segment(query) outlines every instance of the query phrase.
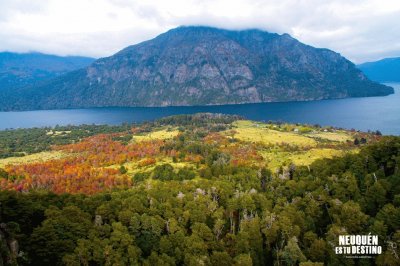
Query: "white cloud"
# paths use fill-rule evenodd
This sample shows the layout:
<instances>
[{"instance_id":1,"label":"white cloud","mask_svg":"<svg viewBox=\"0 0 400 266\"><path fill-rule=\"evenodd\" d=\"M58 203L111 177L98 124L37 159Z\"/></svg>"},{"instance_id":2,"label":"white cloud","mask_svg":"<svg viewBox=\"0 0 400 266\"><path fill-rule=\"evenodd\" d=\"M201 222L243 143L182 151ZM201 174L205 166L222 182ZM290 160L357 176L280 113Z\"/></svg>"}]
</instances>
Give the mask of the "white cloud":
<instances>
[{"instance_id":1,"label":"white cloud","mask_svg":"<svg viewBox=\"0 0 400 266\"><path fill-rule=\"evenodd\" d=\"M181 25L206 25L232 29L256 28L281 33L288 33L308 44L318 47L325 47L336 51L356 62L368 61L390 56L400 56L400 1L394 0L279 0L275 1L251 0L152 0L141 1L137 0L45 0L38 1L24 0L1 0L0 5L0 50L26 52L31 50L64 55L70 54L100 57L110 55L127 46L149 39L171 28Z\"/></svg>"}]
</instances>

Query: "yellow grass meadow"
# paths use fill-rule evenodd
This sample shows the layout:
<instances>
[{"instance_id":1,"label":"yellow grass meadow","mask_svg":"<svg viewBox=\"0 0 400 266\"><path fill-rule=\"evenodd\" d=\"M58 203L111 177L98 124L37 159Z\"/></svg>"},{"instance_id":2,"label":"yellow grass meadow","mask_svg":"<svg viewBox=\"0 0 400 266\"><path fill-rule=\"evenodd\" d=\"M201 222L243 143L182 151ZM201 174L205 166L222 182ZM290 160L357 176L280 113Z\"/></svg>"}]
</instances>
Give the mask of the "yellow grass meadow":
<instances>
[{"instance_id":1,"label":"yellow grass meadow","mask_svg":"<svg viewBox=\"0 0 400 266\"><path fill-rule=\"evenodd\" d=\"M28 155L21 157L11 157L3 159L0 159L0 167L3 167L7 165L14 164L27 164L37 162L42 162L54 159L59 159L64 157L68 155L60 151L44 151L46 152L42 152Z\"/></svg>"},{"instance_id":2,"label":"yellow grass meadow","mask_svg":"<svg viewBox=\"0 0 400 266\"><path fill-rule=\"evenodd\" d=\"M274 170L284 165L291 163L305 166L309 165L318 159L325 158L332 158L338 156L342 156L349 152L355 152L359 149L352 149L346 150L337 145L342 144L353 139L352 133L346 131L326 132L321 129L318 132L315 128L312 133L301 133L290 131L278 130L278 126L274 125L267 125L263 123L244 120L234 122L234 134L230 136L242 141L263 144L259 148L258 153L263 157L264 161L269 169ZM298 147L298 149L293 151L287 151L282 144L286 144ZM332 144L330 148L327 148L322 145L322 142ZM295 125L289 128L296 128Z\"/></svg>"},{"instance_id":3,"label":"yellow grass meadow","mask_svg":"<svg viewBox=\"0 0 400 266\"><path fill-rule=\"evenodd\" d=\"M132 141L140 141L159 140L170 139L178 135L180 131L176 130L172 130L164 129L162 130L156 131L148 133L144 135L133 135Z\"/></svg>"},{"instance_id":4,"label":"yellow grass meadow","mask_svg":"<svg viewBox=\"0 0 400 266\"><path fill-rule=\"evenodd\" d=\"M286 143L291 145L295 145L301 147L313 147L317 146L317 141L312 138L295 133L289 132L283 132L266 128L265 124L244 120L245 121L238 121L233 124L237 127L233 129L237 132L234 136L236 138L243 141L247 141L256 143L259 142L265 144L281 144Z\"/></svg>"}]
</instances>

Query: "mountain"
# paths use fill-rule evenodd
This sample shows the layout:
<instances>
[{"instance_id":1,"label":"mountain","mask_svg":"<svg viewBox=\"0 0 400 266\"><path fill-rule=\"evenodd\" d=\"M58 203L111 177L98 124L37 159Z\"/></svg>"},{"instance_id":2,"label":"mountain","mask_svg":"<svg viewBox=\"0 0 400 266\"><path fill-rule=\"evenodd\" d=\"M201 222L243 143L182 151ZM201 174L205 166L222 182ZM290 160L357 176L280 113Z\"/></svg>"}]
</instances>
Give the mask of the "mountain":
<instances>
[{"instance_id":1,"label":"mountain","mask_svg":"<svg viewBox=\"0 0 400 266\"><path fill-rule=\"evenodd\" d=\"M400 82L400 57L395 58L388 58L373 62L369 62L361 64L356 66L364 72L366 76L372 80L380 82Z\"/></svg>"},{"instance_id":2,"label":"mountain","mask_svg":"<svg viewBox=\"0 0 400 266\"><path fill-rule=\"evenodd\" d=\"M71 71L86 67L96 59L85 57L72 57L74 56L63 57L38 53L22 53L0 52L0 90L10 89L14 89L19 87L23 87L27 85L35 84L40 81L56 77Z\"/></svg>"},{"instance_id":3,"label":"mountain","mask_svg":"<svg viewBox=\"0 0 400 266\"><path fill-rule=\"evenodd\" d=\"M24 88L8 94L0 105L3 110L47 109L113 106L156 106L229 104L286 101L299 101L338 98L386 95L393 93L393 88L370 81L354 64L335 52L325 49L319 49L303 44L287 34L281 35L258 30L232 31L208 27L196 27L190 26L173 29L150 40L126 48L112 56L98 60L86 68L63 75L34 87Z\"/></svg>"}]
</instances>

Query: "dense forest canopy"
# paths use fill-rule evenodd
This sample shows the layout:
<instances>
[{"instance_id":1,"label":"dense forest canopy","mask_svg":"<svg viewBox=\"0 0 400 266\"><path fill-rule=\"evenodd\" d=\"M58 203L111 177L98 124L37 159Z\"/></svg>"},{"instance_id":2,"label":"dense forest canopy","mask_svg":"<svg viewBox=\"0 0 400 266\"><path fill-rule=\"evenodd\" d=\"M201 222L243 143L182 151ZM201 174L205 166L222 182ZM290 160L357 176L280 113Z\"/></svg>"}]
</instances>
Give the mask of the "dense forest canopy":
<instances>
[{"instance_id":1,"label":"dense forest canopy","mask_svg":"<svg viewBox=\"0 0 400 266\"><path fill-rule=\"evenodd\" d=\"M86 134L73 135L82 128L68 129L32 129L31 133L45 131L44 146L36 150L33 142L29 140L30 130L15 131L27 140L10 147L12 131L0 134L2 148L10 153L19 152L40 152L49 156L49 161L26 161L30 154L20 158L7 158L7 164L0 162L0 213L1 265L239 265L399 265L400 245L400 138L317 126L251 122L230 116L201 114L192 116L177 116L139 125L107 127L86 126ZM358 259L335 254L334 248L337 244L339 235L369 235L378 235L383 252L370 258ZM53 140L64 134L63 140Z\"/></svg>"}]
</instances>

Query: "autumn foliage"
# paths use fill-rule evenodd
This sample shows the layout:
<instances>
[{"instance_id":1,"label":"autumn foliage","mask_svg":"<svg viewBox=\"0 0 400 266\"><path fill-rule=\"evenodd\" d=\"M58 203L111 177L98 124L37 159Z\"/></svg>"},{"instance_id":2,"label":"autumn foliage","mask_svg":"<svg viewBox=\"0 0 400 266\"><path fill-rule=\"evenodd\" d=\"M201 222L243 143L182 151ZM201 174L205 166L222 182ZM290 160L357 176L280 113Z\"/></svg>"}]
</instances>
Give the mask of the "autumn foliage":
<instances>
[{"instance_id":1,"label":"autumn foliage","mask_svg":"<svg viewBox=\"0 0 400 266\"><path fill-rule=\"evenodd\" d=\"M111 140L117 134L103 134L90 137L78 143L54 147L55 150L63 151L68 155L64 158L28 164L8 165L6 170L11 178L5 179L0 179L0 189L14 189L20 191L28 191L34 189L41 189L50 190L56 193L79 193L92 194L98 192L115 188L125 188L131 186L131 179L125 174L121 174L119 170L111 167L113 165L119 165L129 161L139 160L146 158L141 164L148 165L155 163L154 157L160 153L160 147L163 142L158 140L128 144L124 145L120 142Z\"/></svg>"}]
</instances>

